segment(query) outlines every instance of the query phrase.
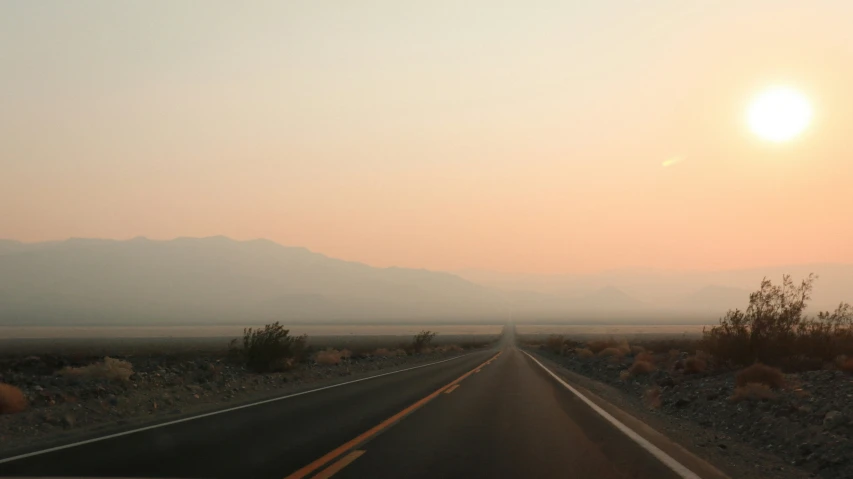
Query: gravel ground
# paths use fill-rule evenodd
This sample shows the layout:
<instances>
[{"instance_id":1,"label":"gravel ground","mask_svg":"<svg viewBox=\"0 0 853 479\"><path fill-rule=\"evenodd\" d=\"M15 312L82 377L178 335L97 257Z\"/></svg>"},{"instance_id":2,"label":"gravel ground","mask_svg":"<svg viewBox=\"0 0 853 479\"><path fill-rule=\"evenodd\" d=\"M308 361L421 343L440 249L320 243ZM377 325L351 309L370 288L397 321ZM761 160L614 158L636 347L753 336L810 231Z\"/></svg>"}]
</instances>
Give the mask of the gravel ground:
<instances>
[{"instance_id":1,"label":"gravel ground","mask_svg":"<svg viewBox=\"0 0 853 479\"><path fill-rule=\"evenodd\" d=\"M853 377L840 371L824 370L785 375L787 384L785 388L774 392L775 399L733 401L735 389L735 371L724 371L687 374L679 368L680 361L667 361L667 355L658 355L656 359L657 369L651 373L625 377L624 372L635 359L630 355L619 358L581 358L570 352L564 356L536 348L537 354L582 377L588 378L604 386L597 389L635 412L651 425L665 429L667 434L718 465L733 477L816 477L838 479L853 477ZM649 400L649 390L660 390L658 405Z\"/></svg>"},{"instance_id":2,"label":"gravel ground","mask_svg":"<svg viewBox=\"0 0 853 479\"><path fill-rule=\"evenodd\" d=\"M220 356L186 358L161 356L118 358L131 362L134 374L126 381L63 375L57 373L62 367L89 364L96 358L80 359L57 355L0 360L0 382L14 385L22 390L29 402L27 410L21 413L0 415L0 456L8 456L32 449L114 432L151 423L172 420L182 417L372 375L377 371L390 371L464 354L458 351L436 351L432 353L398 357L363 356L344 359L337 365L305 364L283 373L255 374Z\"/></svg>"}]
</instances>

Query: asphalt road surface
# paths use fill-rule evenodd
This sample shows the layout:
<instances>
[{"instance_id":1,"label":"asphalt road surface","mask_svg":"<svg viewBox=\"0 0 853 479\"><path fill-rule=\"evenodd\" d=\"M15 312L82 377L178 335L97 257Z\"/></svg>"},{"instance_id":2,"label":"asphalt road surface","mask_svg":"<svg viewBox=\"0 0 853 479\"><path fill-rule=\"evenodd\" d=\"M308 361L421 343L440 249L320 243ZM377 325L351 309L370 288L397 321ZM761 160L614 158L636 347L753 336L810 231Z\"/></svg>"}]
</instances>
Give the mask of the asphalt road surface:
<instances>
[{"instance_id":1,"label":"asphalt road surface","mask_svg":"<svg viewBox=\"0 0 853 479\"><path fill-rule=\"evenodd\" d=\"M335 387L264 404L6 462L0 464L0 476L36 476L216 478L421 478L655 478L701 477L686 471L677 472L602 416L506 339L499 347L438 364Z\"/></svg>"}]
</instances>

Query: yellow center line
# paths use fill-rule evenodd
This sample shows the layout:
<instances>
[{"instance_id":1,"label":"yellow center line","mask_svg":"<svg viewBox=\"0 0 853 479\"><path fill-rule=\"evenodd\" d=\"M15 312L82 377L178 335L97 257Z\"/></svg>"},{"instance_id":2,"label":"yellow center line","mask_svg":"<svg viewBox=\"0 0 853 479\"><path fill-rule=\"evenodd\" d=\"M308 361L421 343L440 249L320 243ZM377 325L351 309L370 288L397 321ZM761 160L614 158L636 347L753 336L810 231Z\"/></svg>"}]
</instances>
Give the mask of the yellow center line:
<instances>
[{"instance_id":1,"label":"yellow center line","mask_svg":"<svg viewBox=\"0 0 853 479\"><path fill-rule=\"evenodd\" d=\"M444 391L445 394L449 394L459 387L459 384L456 384Z\"/></svg>"},{"instance_id":2,"label":"yellow center line","mask_svg":"<svg viewBox=\"0 0 853 479\"><path fill-rule=\"evenodd\" d=\"M475 373L479 373L481 370L482 369L477 369L473 372Z\"/></svg>"},{"instance_id":3,"label":"yellow center line","mask_svg":"<svg viewBox=\"0 0 853 479\"><path fill-rule=\"evenodd\" d=\"M424 405L452 386L462 381L474 372L472 369L458 378L416 402L353 439L333 450L309 464L289 475L284 479L301 479L321 468L346 452L354 448L395 423L401 419ZM490 359L495 358L501 354L500 351ZM482 368L482 364L474 369Z\"/></svg>"},{"instance_id":4,"label":"yellow center line","mask_svg":"<svg viewBox=\"0 0 853 479\"><path fill-rule=\"evenodd\" d=\"M367 451L361 450L354 450L336 462L313 477L312 479L328 479L358 458Z\"/></svg>"}]
</instances>

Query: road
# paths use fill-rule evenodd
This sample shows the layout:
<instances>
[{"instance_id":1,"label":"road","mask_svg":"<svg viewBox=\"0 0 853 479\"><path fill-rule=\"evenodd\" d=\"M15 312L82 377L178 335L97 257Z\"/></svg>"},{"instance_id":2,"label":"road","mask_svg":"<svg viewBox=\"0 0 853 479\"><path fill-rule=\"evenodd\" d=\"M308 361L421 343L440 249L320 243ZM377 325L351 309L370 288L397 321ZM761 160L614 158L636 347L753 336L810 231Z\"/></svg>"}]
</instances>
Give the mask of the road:
<instances>
[{"instance_id":1,"label":"road","mask_svg":"<svg viewBox=\"0 0 853 479\"><path fill-rule=\"evenodd\" d=\"M677 472L611 423L506 339L499 347L449 361L237 410L6 462L0 464L0 476L155 477L192 478L385 478L413 477L522 478L574 477L579 478L666 478L696 477Z\"/></svg>"}]
</instances>

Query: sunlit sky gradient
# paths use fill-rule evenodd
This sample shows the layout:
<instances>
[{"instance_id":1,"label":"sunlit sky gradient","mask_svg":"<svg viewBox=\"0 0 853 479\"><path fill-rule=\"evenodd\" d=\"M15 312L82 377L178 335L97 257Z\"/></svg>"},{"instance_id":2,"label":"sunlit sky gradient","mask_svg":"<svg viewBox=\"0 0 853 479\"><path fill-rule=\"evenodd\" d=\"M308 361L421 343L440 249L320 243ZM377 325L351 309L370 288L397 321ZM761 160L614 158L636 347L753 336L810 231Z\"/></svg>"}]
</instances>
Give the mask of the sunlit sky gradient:
<instances>
[{"instance_id":1,"label":"sunlit sky gradient","mask_svg":"<svg viewBox=\"0 0 853 479\"><path fill-rule=\"evenodd\" d=\"M617 268L716 269L822 261L853 263L853 1L531 1L507 3L488 1L230 2L23 1L0 3L0 237L30 241L76 237L126 238L225 235L240 239L260 237L374 265L529 272L583 272ZM766 143L749 132L744 114L751 98L774 84L794 87L811 100L815 118L804 134L787 144Z\"/></svg>"}]
</instances>

